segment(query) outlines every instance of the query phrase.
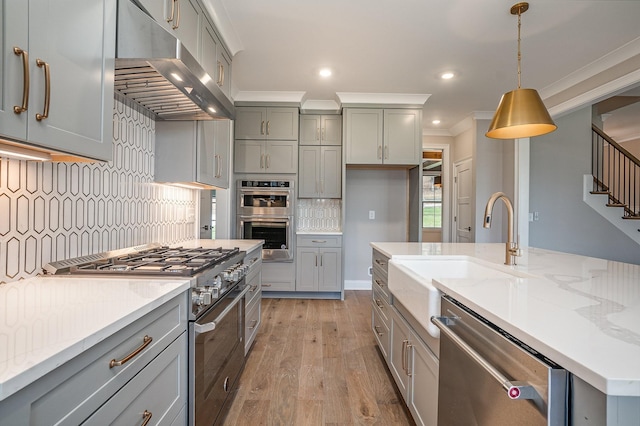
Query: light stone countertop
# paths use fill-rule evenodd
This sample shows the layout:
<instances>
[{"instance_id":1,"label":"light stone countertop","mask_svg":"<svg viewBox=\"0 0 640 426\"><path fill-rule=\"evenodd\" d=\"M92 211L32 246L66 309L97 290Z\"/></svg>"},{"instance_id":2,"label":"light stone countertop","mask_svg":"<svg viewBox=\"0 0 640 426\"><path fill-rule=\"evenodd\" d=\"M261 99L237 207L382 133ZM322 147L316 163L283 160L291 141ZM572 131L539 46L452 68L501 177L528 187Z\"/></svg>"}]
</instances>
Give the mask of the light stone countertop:
<instances>
[{"instance_id":1,"label":"light stone countertop","mask_svg":"<svg viewBox=\"0 0 640 426\"><path fill-rule=\"evenodd\" d=\"M526 276L494 279L433 278L433 285L560 365L607 395L640 397L640 266L535 248L524 248L522 257L517 258L517 266L504 266L504 244L396 243L371 243L373 247L391 258L404 259L439 256L470 257L503 270L510 269Z\"/></svg>"}]
</instances>

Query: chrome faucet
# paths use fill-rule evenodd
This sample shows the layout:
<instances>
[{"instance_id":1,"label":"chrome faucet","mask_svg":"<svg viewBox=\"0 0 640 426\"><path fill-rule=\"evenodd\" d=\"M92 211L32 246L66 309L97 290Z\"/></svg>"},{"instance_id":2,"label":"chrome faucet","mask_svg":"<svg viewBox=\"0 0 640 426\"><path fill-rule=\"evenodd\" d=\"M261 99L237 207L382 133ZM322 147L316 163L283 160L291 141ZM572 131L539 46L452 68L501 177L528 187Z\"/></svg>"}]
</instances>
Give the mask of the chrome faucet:
<instances>
[{"instance_id":1,"label":"chrome faucet","mask_svg":"<svg viewBox=\"0 0 640 426\"><path fill-rule=\"evenodd\" d=\"M521 251L518 246L513 237L513 217L514 213L513 206L507 195L501 192L497 192L492 194L487 203L485 210L485 214L483 226L485 228L491 228L491 217L494 205L498 199L502 199L507 209L508 217L508 233L505 254L505 265L516 265L515 257L521 256Z\"/></svg>"}]
</instances>

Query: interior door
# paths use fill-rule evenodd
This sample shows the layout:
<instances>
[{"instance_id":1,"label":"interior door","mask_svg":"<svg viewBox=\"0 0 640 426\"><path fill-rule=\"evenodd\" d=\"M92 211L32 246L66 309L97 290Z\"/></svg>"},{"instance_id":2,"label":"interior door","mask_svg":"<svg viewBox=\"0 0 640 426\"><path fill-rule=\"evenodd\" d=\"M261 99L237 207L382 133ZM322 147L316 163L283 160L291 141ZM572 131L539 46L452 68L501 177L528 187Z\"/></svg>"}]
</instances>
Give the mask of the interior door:
<instances>
[{"instance_id":1,"label":"interior door","mask_svg":"<svg viewBox=\"0 0 640 426\"><path fill-rule=\"evenodd\" d=\"M454 167L454 179L455 205L454 212L455 234L454 242L467 243L474 242L474 230L472 229L473 215L473 199L472 184L473 180L472 165L472 159L467 159L455 164Z\"/></svg>"}]
</instances>

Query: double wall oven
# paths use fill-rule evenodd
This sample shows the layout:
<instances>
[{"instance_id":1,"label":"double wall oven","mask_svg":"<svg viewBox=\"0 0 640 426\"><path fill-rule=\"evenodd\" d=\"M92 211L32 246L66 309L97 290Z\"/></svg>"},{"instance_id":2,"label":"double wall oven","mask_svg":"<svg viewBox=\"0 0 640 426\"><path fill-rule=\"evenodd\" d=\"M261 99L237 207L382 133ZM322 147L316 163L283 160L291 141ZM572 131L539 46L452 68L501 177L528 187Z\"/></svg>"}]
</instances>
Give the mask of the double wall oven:
<instances>
[{"instance_id":1,"label":"double wall oven","mask_svg":"<svg viewBox=\"0 0 640 426\"><path fill-rule=\"evenodd\" d=\"M188 338L189 376L188 380L189 410L189 425L205 425L222 424L237 390L237 381L244 366L245 316L245 295L251 287L245 285L244 278L251 266L243 263L245 253L237 248L230 249L216 248L171 248L155 244L147 245L97 254L48 264L43 268L46 274L100 276L122 276L128 278L168 277L172 278L185 277L191 281L190 291L191 309L189 315Z\"/></svg>"},{"instance_id":2,"label":"double wall oven","mask_svg":"<svg viewBox=\"0 0 640 426\"><path fill-rule=\"evenodd\" d=\"M237 234L239 239L249 239L264 240L262 259L266 262L292 262L294 255L293 241L294 237L294 204L295 194L293 181L238 180L237 185L238 202L237 207Z\"/></svg>"}]
</instances>

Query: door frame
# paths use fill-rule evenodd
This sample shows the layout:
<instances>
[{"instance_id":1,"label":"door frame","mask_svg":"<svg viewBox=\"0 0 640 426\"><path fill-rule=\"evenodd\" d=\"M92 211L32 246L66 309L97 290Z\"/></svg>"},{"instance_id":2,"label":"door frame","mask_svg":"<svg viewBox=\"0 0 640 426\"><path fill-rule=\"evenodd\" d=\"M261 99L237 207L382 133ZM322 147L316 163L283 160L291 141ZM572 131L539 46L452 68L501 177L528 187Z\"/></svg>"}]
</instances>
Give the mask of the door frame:
<instances>
[{"instance_id":1,"label":"door frame","mask_svg":"<svg viewBox=\"0 0 640 426\"><path fill-rule=\"evenodd\" d=\"M452 176L451 153L451 145L447 144L425 143L422 147L422 151L429 149L435 149L442 150L442 185L445 189L442 194L442 242L444 243L451 242L451 231L452 217L450 211L452 210L451 185L453 181ZM422 214L422 199L420 202L420 214ZM420 177L422 180L422 171ZM421 164L420 169L423 168Z\"/></svg>"}]
</instances>

